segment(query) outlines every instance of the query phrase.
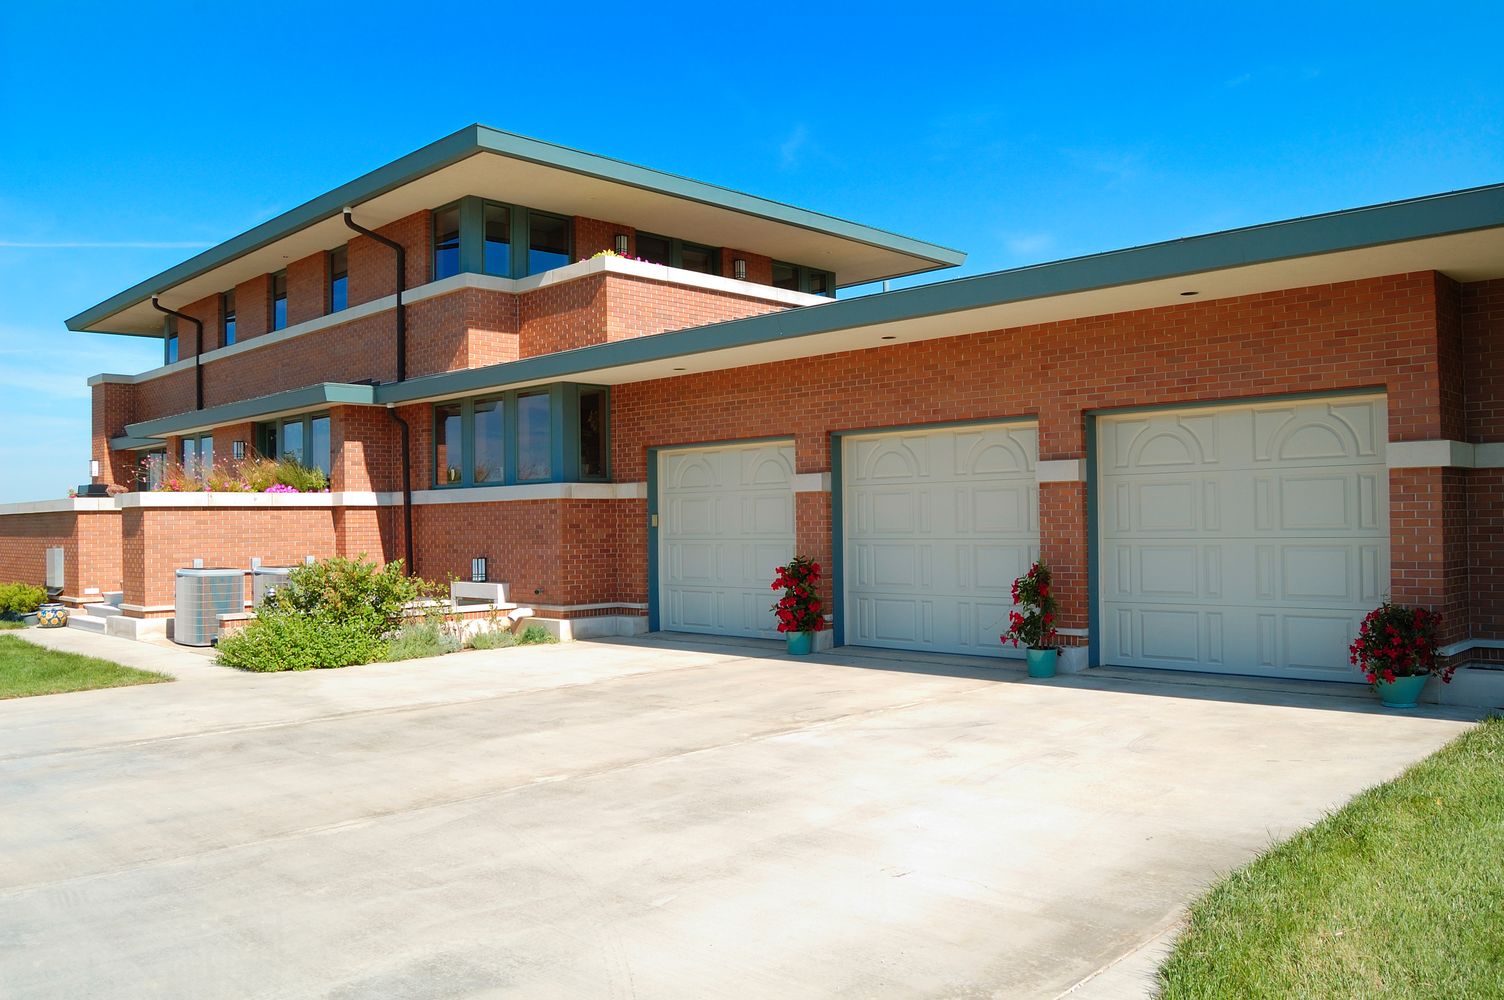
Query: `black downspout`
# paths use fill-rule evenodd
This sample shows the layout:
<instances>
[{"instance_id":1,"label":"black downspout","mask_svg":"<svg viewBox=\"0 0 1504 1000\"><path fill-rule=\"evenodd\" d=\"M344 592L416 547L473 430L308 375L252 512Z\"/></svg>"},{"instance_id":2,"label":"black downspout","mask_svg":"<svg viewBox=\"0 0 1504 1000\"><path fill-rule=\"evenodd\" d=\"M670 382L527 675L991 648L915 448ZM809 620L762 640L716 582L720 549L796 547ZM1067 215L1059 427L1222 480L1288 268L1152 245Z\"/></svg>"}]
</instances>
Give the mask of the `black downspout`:
<instances>
[{"instance_id":1,"label":"black downspout","mask_svg":"<svg viewBox=\"0 0 1504 1000\"><path fill-rule=\"evenodd\" d=\"M396 382L404 382L406 377L406 320L403 296L405 289L405 248L398 242L362 226L353 220L352 209L345 208L343 219L347 227L392 249L396 257ZM408 575L416 575L412 502L412 488L410 442L410 425L390 405L386 412L398 424L400 437L404 532L405 569Z\"/></svg>"},{"instance_id":2,"label":"black downspout","mask_svg":"<svg viewBox=\"0 0 1504 1000\"><path fill-rule=\"evenodd\" d=\"M194 325L196 329L195 340L195 410L202 410L204 406L203 383L201 361L204 346L203 339L203 323L196 318L182 312L162 306L159 302L157 296L152 296L151 305L158 311L182 320L186 320Z\"/></svg>"}]
</instances>

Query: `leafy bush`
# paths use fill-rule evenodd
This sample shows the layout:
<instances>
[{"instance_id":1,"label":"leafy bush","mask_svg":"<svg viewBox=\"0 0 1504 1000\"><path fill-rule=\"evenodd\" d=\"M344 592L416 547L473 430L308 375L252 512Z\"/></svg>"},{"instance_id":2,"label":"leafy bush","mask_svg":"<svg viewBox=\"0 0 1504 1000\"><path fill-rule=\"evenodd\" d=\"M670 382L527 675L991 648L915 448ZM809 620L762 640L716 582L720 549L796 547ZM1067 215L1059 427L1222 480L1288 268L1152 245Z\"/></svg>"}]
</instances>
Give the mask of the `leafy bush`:
<instances>
[{"instance_id":1,"label":"leafy bush","mask_svg":"<svg viewBox=\"0 0 1504 1000\"><path fill-rule=\"evenodd\" d=\"M526 628L517 640L517 645L548 644L558 643L558 639L541 626L533 625Z\"/></svg>"},{"instance_id":2,"label":"leafy bush","mask_svg":"<svg viewBox=\"0 0 1504 1000\"><path fill-rule=\"evenodd\" d=\"M298 614L273 614L255 619L244 629L223 638L218 645L219 663L240 669L262 672L335 668L371 662L383 656L385 643L354 625L321 620Z\"/></svg>"},{"instance_id":3,"label":"leafy bush","mask_svg":"<svg viewBox=\"0 0 1504 1000\"><path fill-rule=\"evenodd\" d=\"M461 642L436 622L424 622L403 629L388 643L384 659L390 662L440 656L455 652L461 647Z\"/></svg>"},{"instance_id":4,"label":"leafy bush","mask_svg":"<svg viewBox=\"0 0 1504 1000\"><path fill-rule=\"evenodd\" d=\"M480 650L486 650L512 647L518 644L518 637L505 628L497 628L476 633L470 640L471 647Z\"/></svg>"},{"instance_id":5,"label":"leafy bush","mask_svg":"<svg viewBox=\"0 0 1504 1000\"><path fill-rule=\"evenodd\" d=\"M14 617L35 612L41 604L45 602L47 595L44 588L18 582L7 584L0 584L0 616L9 616Z\"/></svg>"},{"instance_id":6,"label":"leafy bush","mask_svg":"<svg viewBox=\"0 0 1504 1000\"><path fill-rule=\"evenodd\" d=\"M363 558L353 559L335 557L291 570L285 585L278 588L258 609L258 615L292 613L355 626L374 638L383 639L400 629L404 622L408 605L433 595L437 588L421 579L404 575L402 561L398 560L379 567Z\"/></svg>"},{"instance_id":7,"label":"leafy bush","mask_svg":"<svg viewBox=\"0 0 1504 1000\"><path fill-rule=\"evenodd\" d=\"M408 605L432 594L434 586L420 579L403 576L401 561L379 567L363 558L355 560L338 557L293 569L286 583L264 599L257 610L257 616L241 633L224 638L219 647L219 661L226 665L261 671L293 670L354 665L385 658L390 637L402 630ZM409 655L437 655L433 653L413 653Z\"/></svg>"},{"instance_id":8,"label":"leafy bush","mask_svg":"<svg viewBox=\"0 0 1504 1000\"><path fill-rule=\"evenodd\" d=\"M161 484L156 488L162 492L190 492L205 491L225 493L266 492L322 492L328 488L328 478L322 470L291 460L253 456L245 459L216 463L206 471L197 466L186 467L176 462L165 462L159 466ZM144 466L139 478L143 489L150 475L148 468Z\"/></svg>"}]
</instances>

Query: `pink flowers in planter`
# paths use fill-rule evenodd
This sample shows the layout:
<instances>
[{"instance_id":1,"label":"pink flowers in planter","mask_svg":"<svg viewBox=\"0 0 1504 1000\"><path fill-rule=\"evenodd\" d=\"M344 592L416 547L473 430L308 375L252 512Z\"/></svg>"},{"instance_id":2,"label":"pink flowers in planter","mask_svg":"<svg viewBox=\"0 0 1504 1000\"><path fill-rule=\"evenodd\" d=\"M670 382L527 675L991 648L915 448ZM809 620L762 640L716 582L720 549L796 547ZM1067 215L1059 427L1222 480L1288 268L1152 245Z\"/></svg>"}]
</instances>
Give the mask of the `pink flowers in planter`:
<instances>
[{"instance_id":1,"label":"pink flowers in planter","mask_svg":"<svg viewBox=\"0 0 1504 1000\"><path fill-rule=\"evenodd\" d=\"M264 492L270 494L297 494L302 492L299 488L278 483L266 488Z\"/></svg>"}]
</instances>

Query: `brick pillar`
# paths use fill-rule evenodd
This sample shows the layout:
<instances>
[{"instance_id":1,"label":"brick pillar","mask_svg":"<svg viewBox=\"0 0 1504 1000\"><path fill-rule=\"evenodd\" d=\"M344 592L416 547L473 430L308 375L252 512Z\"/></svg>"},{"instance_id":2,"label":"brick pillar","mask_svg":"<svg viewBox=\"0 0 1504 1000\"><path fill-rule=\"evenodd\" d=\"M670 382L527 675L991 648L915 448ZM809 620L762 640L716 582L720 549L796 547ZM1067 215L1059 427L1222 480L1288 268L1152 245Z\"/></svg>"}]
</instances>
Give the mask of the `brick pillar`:
<instances>
[{"instance_id":1,"label":"brick pillar","mask_svg":"<svg viewBox=\"0 0 1504 1000\"><path fill-rule=\"evenodd\" d=\"M1391 600L1398 604L1421 606L1443 613L1442 644L1468 638L1467 552L1468 548L1466 480L1464 470L1436 468L1390 469Z\"/></svg>"},{"instance_id":2,"label":"brick pillar","mask_svg":"<svg viewBox=\"0 0 1504 1000\"><path fill-rule=\"evenodd\" d=\"M1060 605L1059 629L1085 629L1089 627L1090 602L1088 564L1087 484L1083 482L1046 482L1039 484L1039 512L1040 556L1050 567L1053 577L1053 593ZM1067 645L1085 645L1085 637L1064 636L1061 641Z\"/></svg>"},{"instance_id":3,"label":"brick pillar","mask_svg":"<svg viewBox=\"0 0 1504 1000\"><path fill-rule=\"evenodd\" d=\"M136 453L129 451L111 451L110 438L123 434L125 425L134 419L135 385L112 382L101 382L92 387L92 413L91 458L100 462L100 482L133 487L136 476Z\"/></svg>"}]
</instances>

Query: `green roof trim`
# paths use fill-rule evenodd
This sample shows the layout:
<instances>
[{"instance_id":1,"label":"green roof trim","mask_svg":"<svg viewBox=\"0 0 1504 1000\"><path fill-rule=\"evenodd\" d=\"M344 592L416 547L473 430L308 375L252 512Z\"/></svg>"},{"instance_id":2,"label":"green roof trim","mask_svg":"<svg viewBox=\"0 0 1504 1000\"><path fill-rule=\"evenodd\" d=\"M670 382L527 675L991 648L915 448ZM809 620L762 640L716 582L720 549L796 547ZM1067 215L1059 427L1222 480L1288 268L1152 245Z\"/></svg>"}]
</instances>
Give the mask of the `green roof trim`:
<instances>
[{"instance_id":1,"label":"green roof trim","mask_svg":"<svg viewBox=\"0 0 1504 1000\"><path fill-rule=\"evenodd\" d=\"M157 440L193 428L220 426L226 424L265 418L326 405L375 405L375 387L365 384L321 383L314 385L126 425L126 438L112 439L112 449L119 440ZM137 444L126 447L141 447Z\"/></svg>"},{"instance_id":2,"label":"green roof trim","mask_svg":"<svg viewBox=\"0 0 1504 1000\"><path fill-rule=\"evenodd\" d=\"M479 125L473 124L362 176L135 285L66 320L67 329L80 332L122 310L318 222L337 216L347 206L356 206L478 153L490 152L811 230L931 261L936 268L963 264L965 253L715 185Z\"/></svg>"},{"instance_id":3,"label":"green roof trim","mask_svg":"<svg viewBox=\"0 0 1504 1000\"><path fill-rule=\"evenodd\" d=\"M1502 184L1211 234L918 286L645 337L593 345L565 352L383 384L376 389L378 403L395 403L479 391L521 383L565 378L579 373L975 309L1215 271L1504 226L1504 188Z\"/></svg>"}]
</instances>

